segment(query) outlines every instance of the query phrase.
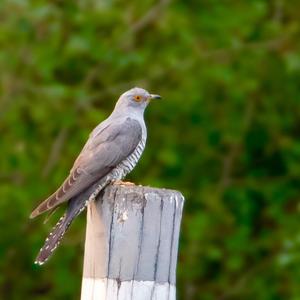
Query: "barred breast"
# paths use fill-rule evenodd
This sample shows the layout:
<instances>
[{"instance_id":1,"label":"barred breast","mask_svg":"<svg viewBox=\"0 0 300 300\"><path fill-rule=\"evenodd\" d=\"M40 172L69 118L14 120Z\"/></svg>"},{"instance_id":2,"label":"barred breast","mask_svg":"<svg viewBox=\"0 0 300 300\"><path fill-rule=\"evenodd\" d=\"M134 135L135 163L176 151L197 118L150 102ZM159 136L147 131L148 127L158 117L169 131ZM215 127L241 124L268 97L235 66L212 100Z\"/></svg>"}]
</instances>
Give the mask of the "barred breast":
<instances>
[{"instance_id":1,"label":"barred breast","mask_svg":"<svg viewBox=\"0 0 300 300\"><path fill-rule=\"evenodd\" d=\"M117 166L114 171L116 171L117 179L121 179L125 177L129 172L131 172L136 165L142 154L145 147L146 140L144 139L142 139L134 150L131 155L130 155Z\"/></svg>"},{"instance_id":2,"label":"barred breast","mask_svg":"<svg viewBox=\"0 0 300 300\"><path fill-rule=\"evenodd\" d=\"M98 182L92 194L90 195L83 208L92 200L94 200L101 190L107 186L107 185L116 180L120 180L122 179L134 168L141 156L145 147L146 141L146 139L142 139L137 146L133 152L124 160L120 163L107 175Z\"/></svg>"}]
</instances>

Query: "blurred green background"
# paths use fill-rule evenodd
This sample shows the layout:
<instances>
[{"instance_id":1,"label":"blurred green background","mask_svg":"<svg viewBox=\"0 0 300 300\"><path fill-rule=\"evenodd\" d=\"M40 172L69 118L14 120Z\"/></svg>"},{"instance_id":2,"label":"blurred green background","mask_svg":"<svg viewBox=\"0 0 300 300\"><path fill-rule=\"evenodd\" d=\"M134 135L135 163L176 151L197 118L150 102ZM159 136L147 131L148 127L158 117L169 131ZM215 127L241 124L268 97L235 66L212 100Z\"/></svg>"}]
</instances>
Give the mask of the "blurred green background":
<instances>
[{"instance_id":1,"label":"blurred green background","mask_svg":"<svg viewBox=\"0 0 300 300\"><path fill-rule=\"evenodd\" d=\"M33 265L34 259L48 232L60 214L44 225L43 218L28 221L28 216L37 203L55 190L67 174L91 130L110 113L118 96L132 86L140 86L162 95L165 101L153 103L145 113L149 130L148 145L141 161L129 178L137 183L180 190L186 198L181 235L177 287L179 299L194 300L257 299L261 300L300 299L300 4L297 0L226 0L95 1L1 0L0 5L0 166L0 299L79 299L85 227L85 213L77 219L53 258L42 268Z\"/></svg>"}]
</instances>

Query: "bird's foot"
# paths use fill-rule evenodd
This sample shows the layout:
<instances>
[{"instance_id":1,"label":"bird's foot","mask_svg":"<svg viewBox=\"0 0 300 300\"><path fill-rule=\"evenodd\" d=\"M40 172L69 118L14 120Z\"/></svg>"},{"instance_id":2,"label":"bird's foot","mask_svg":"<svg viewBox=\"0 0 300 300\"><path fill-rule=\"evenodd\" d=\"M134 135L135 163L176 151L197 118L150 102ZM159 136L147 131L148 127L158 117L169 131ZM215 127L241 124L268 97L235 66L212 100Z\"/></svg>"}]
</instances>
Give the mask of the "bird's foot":
<instances>
[{"instance_id":1,"label":"bird's foot","mask_svg":"<svg viewBox=\"0 0 300 300\"><path fill-rule=\"evenodd\" d=\"M117 180L112 183L115 185L130 186L134 186L135 184L131 182L127 181Z\"/></svg>"}]
</instances>

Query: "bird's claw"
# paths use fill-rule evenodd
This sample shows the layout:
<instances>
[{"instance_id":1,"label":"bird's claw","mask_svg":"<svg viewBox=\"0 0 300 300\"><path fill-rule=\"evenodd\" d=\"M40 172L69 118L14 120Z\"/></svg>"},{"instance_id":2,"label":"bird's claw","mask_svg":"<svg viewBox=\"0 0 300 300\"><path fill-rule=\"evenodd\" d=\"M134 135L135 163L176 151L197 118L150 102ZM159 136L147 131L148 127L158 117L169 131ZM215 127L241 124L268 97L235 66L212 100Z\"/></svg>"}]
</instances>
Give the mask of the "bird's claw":
<instances>
[{"instance_id":1,"label":"bird's claw","mask_svg":"<svg viewBox=\"0 0 300 300\"><path fill-rule=\"evenodd\" d=\"M117 180L113 182L114 185L129 186L134 186L135 184L131 182L127 181Z\"/></svg>"}]
</instances>

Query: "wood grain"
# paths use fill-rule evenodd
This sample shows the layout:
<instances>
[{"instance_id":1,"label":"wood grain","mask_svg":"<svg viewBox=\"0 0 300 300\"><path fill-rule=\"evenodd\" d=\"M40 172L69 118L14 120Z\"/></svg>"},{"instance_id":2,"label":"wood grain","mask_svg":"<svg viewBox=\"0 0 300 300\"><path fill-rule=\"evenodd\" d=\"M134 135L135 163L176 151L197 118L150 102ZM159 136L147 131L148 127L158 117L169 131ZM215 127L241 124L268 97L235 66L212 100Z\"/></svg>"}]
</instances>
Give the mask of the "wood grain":
<instances>
[{"instance_id":1,"label":"wood grain","mask_svg":"<svg viewBox=\"0 0 300 300\"><path fill-rule=\"evenodd\" d=\"M95 299L100 300L107 299L111 300L128 299L136 300L141 299L145 300L149 299L175 299L176 270L180 225L184 200L183 196L178 191L138 186L111 185L107 187L97 200L88 205L84 264L81 300L88 300Z\"/></svg>"}]
</instances>

